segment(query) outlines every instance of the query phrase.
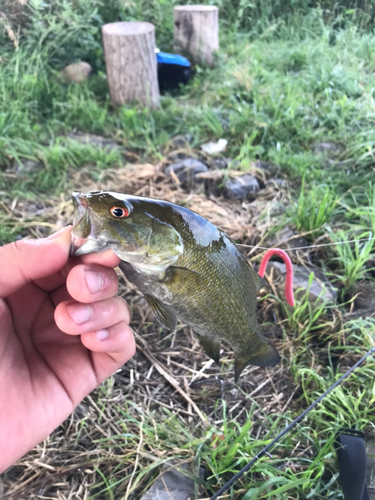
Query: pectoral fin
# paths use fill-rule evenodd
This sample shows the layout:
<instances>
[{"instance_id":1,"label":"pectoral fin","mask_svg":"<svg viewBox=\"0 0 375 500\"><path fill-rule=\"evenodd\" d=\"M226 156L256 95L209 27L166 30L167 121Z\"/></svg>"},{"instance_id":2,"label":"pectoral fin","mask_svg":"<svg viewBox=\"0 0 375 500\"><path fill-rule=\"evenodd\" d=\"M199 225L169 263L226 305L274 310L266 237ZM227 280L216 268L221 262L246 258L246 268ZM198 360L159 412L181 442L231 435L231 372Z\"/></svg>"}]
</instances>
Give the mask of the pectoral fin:
<instances>
[{"instance_id":1,"label":"pectoral fin","mask_svg":"<svg viewBox=\"0 0 375 500\"><path fill-rule=\"evenodd\" d=\"M249 356L245 357L241 354L235 354L235 382L237 382L240 375L246 366L253 365L263 367L272 367L276 365L280 362L280 355L272 344L266 338L262 337L257 349L254 350Z\"/></svg>"},{"instance_id":2,"label":"pectoral fin","mask_svg":"<svg viewBox=\"0 0 375 500\"><path fill-rule=\"evenodd\" d=\"M220 341L216 341L212 339L203 337L203 336L197 334L200 343L207 355L217 363L219 363L220 357L220 349L221 345Z\"/></svg>"},{"instance_id":3,"label":"pectoral fin","mask_svg":"<svg viewBox=\"0 0 375 500\"><path fill-rule=\"evenodd\" d=\"M162 326L173 331L176 327L177 321L177 317L175 313L172 309L165 305L153 296L145 294L145 298L147 302L155 316Z\"/></svg>"},{"instance_id":4,"label":"pectoral fin","mask_svg":"<svg viewBox=\"0 0 375 500\"><path fill-rule=\"evenodd\" d=\"M207 285L207 279L201 274L195 271L186 268L171 266L166 270L164 279L160 281L166 284L171 291L175 290L179 292L184 289L186 294L190 290L194 290L198 287L199 288L203 287Z\"/></svg>"}]
</instances>

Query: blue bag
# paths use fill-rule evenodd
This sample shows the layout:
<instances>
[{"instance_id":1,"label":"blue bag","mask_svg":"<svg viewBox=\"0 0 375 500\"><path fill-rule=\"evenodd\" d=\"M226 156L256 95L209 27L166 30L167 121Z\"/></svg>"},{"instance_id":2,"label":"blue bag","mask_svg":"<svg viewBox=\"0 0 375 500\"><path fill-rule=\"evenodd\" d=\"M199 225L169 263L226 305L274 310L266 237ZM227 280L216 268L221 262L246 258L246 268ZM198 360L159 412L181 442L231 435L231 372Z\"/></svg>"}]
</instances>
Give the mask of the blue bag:
<instances>
[{"instance_id":1,"label":"blue bag","mask_svg":"<svg viewBox=\"0 0 375 500\"><path fill-rule=\"evenodd\" d=\"M160 92L164 92L170 90L177 89L180 84L187 84L191 76L191 64L186 58L180 55L171 54L157 51L157 55L158 77Z\"/></svg>"}]
</instances>

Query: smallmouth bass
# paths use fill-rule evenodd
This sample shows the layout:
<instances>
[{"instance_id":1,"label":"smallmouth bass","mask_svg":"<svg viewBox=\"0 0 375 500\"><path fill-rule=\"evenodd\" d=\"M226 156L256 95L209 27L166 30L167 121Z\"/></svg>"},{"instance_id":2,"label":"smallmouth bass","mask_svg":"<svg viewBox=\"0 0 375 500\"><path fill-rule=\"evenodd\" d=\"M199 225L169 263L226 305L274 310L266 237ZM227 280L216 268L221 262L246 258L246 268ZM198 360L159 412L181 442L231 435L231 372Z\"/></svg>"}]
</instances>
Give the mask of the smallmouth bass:
<instances>
[{"instance_id":1,"label":"smallmouth bass","mask_svg":"<svg viewBox=\"0 0 375 500\"><path fill-rule=\"evenodd\" d=\"M72 196L75 209L72 237L71 255L76 256L112 249L121 260L119 267L130 281L142 291L151 309L161 325L171 330L175 329L178 318L193 329L207 355L219 363L221 341L227 342L234 352L236 381L245 367L250 364L265 367L275 366L280 360L280 356L272 344L260 333L256 316L257 292L265 285L261 277L257 274L227 234L204 218L186 208L165 201L104 191L85 193L74 192Z\"/></svg>"}]
</instances>

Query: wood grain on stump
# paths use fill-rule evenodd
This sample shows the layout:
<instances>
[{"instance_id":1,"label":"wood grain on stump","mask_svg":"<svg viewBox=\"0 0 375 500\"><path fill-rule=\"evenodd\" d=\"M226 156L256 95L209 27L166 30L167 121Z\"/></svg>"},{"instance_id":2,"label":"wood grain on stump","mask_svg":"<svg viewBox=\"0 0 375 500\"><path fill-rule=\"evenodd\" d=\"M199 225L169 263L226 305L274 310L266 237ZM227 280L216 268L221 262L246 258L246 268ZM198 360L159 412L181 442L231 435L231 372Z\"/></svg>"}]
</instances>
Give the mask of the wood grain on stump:
<instances>
[{"instance_id":1,"label":"wood grain on stump","mask_svg":"<svg viewBox=\"0 0 375 500\"><path fill-rule=\"evenodd\" d=\"M214 52L219 49L219 40L218 35L219 31L218 16L218 8L215 6L201 5L187 5L183 6L176 6L174 9L174 51L184 54L190 55L195 62L211 65L214 63Z\"/></svg>"},{"instance_id":2,"label":"wood grain on stump","mask_svg":"<svg viewBox=\"0 0 375 500\"><path fill-rule=\"evenodd\" d=\"M151 23L143 22L118 22L102 25L102 34L106 65L108 82L111 100L114 105L121 105L136 101L147 107L159 107L160 96L157 75L157 64L155 50L155 29Z\"/></svg>"}]
</instances>

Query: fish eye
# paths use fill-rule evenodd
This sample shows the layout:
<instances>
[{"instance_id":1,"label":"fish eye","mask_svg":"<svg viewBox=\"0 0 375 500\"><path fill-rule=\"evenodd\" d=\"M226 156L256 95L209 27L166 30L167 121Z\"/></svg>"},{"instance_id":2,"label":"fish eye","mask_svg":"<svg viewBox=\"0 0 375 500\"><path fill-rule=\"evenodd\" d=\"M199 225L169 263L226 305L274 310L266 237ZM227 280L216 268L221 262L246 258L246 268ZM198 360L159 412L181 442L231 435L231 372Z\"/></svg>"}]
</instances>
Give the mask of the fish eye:
<instances>
[{"instance_id":1,"label":"fish eye","mask_svg":"<svg viewBox=\"0 0 375 500\"><path fill-rule=\"evenodd\" d=\"M114 206L110 208L110 212L113 217L118 218L124 218L128 217L129 213L129 210L126 208L124 207Z\"/></svg>"}]
</instances>

